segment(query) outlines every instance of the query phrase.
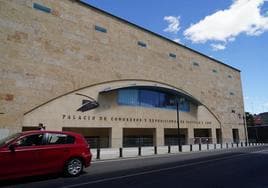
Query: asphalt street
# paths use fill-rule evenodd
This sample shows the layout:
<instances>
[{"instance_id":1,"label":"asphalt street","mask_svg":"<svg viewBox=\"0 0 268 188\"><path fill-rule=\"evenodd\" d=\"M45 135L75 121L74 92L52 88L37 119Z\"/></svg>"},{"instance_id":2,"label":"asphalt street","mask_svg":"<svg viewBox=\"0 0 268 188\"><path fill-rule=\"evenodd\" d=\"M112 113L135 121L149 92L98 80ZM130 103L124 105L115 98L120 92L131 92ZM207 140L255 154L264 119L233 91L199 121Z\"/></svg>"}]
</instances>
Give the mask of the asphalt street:
<instances>
[{"instance_id":1,"label":"asphalt street","mask_svg":"<svg viewBox=\"0 0 268 188\"><path fill-rule=\"evenodd\" d=\"M95 187L99 188L104 187L127 187L132 188L147 187L187 187L226 188L233 187L268 188L268 146L257 146L245 148L199 152L163 155L137 158L94 162L91 167L87 168L81 176L73 178L66 178L56 175L30 178L9 182L1 182L0 186L9 187L24 188L33 187L44 188L49 187L76 188Z\"/></svg>"}]
</instances>

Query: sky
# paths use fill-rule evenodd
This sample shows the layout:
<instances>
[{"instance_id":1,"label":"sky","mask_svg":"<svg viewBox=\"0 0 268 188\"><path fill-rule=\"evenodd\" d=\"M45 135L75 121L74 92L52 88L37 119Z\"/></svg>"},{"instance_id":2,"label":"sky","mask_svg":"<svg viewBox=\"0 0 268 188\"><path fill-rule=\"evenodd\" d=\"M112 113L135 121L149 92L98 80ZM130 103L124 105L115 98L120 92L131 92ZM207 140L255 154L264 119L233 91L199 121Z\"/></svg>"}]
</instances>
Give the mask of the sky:
<instances>
[{"instance_id":1,"label":"sky","mask_svg":"<svg viewBox=\"0 0 268 188\"><path fill-rule=\"evenodd\" d=\"M268 72L268 0L203 0L201 1L193 0L106 0L82 0L89 4L115 15L170 39L180 43L186 46L229 65L241 70L242 83L245 111L255 114L263 112L268 112L268 86L267 82Z\"/></svg>"}]
</instances>

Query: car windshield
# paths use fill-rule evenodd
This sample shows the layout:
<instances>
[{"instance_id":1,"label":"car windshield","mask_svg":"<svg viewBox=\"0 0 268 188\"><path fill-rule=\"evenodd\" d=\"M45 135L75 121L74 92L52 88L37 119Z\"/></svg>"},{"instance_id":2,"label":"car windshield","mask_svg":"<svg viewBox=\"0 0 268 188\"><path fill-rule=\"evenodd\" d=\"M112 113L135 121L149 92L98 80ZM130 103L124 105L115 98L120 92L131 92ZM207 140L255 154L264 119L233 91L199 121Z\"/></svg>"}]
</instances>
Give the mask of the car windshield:
<instances>
[{"instance_id":1,"label":"car windshield","mask_svg":"<svg viewBox=\"0 0 268 188\"><path fill-rule=\"evenodd\" d=\"M22 134L20 133L17 133L13 134L4 138L0 139L0 147L8 143L14 139L20 136Z\"/></svg>"}]
</instances>

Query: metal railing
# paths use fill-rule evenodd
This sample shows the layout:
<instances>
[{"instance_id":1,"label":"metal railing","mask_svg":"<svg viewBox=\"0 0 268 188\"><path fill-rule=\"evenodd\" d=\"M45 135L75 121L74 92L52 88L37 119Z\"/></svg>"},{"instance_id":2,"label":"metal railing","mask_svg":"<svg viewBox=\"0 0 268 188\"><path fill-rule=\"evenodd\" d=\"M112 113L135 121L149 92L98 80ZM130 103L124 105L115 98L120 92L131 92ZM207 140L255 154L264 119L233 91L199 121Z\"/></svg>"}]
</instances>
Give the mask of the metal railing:
<instances>
[{"instance_id":1,"label":"metal railing","mask_svg":"<svg viewBox=\"0 0 268 188\"><path fill-rule=\"evenodd\" d=\"M131 147L146 146L153 146L153 137L124 137L123 140L123 147Z\"/></svg>"}]
</instances>

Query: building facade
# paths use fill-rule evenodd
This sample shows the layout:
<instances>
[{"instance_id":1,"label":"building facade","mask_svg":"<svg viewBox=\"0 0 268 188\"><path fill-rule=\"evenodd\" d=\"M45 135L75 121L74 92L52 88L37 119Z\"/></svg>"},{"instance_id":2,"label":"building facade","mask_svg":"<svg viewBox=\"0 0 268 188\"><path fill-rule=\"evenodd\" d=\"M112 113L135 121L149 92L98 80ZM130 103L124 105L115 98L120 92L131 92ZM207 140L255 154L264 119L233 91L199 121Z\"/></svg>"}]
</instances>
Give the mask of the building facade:
<instances>
[{"instance_id":1,"label":"building facade","mask_svg":"<svg viewBox=\"0 0 268 188\"><path fill-rule=\"evenodd\" d=\"M255 116L254 117L254 124L257 125L268 125L268 112L264 112L259 114Z\"/></svg>"},{"instance_id":2,"label":"building facade","mask_svg":"<svg viewBox=\"0 0 268 188\"><path fill-rule=\"evenodd\" d=\"M232 142L245 141L245 129L243 120L244 110L240 71L219 61L170 40L141 27L103 11L79 1L71 0L62 1L46 0L12 0L0 2L0 51L2 55L0 63L0 136L23 130L35 129L41 122L48 130L65 130L78 132L84 135L94 147L123 147L142 145L162 145L177 144L178 126L177 119L180 127L179 131L182 144Z\"/></svg>"},{"instance_id":3,"label":"building facade","mask_svg":"<svg viewBox=\"0 0 268 188\"><path fill-rule=\"evenodd\" d=\"M261 142L268 143L268 112L264 112L253 116L254 120L254 122L251 126L247 126L248 137L249 141L254 142Z\"/></svg>"}]
</instances>

